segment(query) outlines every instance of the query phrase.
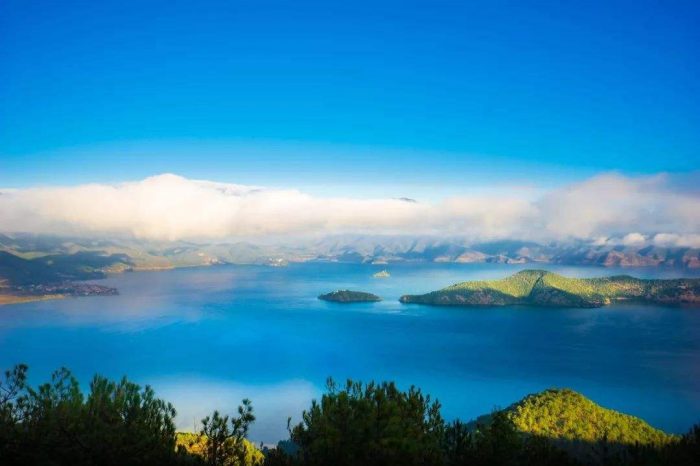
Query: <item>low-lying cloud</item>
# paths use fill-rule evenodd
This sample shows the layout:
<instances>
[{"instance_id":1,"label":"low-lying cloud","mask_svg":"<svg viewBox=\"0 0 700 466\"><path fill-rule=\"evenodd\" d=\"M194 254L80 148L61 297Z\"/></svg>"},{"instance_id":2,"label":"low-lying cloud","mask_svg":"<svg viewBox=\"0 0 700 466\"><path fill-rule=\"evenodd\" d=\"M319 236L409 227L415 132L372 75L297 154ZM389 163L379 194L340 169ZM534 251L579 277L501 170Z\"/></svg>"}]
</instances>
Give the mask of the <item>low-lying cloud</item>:
<instances>
[{"instance_id":1,"label":"low-lying cloud","mask_svg":"<svg viewBox=\"0 0 700 466\"><path fill-rule=\"evenodd\" d=\"M548 192L536 199L524 199L513 195L459 196L428 203L406 198L367 199L346 197L318 197L293 189L275 189L193 180L170 174L164 174L137 181L113 185L91 184L67 187L46 187L0 191L0 231L101 237L122 236L153 240L221 240L241 238L263 238L286 235L365 234L401 234L457 236L476 241L510 238L541 241L574 239L595 241L599 244L614 242L629 245L656 244L666 246L700 247L700 195L696 192L674 188L671 178L665 175L628 177L617 174L605 174Z\"/></svg>"}]
</instances>

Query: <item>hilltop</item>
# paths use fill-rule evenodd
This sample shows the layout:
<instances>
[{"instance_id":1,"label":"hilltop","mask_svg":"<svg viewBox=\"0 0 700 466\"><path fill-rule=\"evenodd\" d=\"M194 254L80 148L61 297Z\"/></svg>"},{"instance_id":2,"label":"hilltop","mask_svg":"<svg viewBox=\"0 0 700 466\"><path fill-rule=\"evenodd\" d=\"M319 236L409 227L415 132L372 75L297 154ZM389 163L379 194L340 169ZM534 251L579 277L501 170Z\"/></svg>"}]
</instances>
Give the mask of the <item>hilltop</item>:
<instances>
[{"instance_id":1,"label":"hilltop","mask_svg":"<svg viewBox=\"0 0 700 466\"><path fill-rule=\"evenodd\" d=\"M538 393L529 395L504 410L506 415L519 432L560 440L594 442L604 441L628 445L662 445L674 441L676 437L653 427L639 418L610 409L604 408L581 394L569 389L549 389Z\"/></svg>"},{"instance_id":2,"label":"hilltop","mask_svg":"<svg viewBox=\"0 0 700 466\"><path fill-rule=\"evenodd\" d=\"M569 389L548 389L541 392L529 395L508 407L480 417L468 424L470 431L479 433L502 429L504 423L525 438L533 440L535 445L538 441L564 452L574 461L561 464L605 464L613 458L624 465L623 459L635 452L644 456L649 456L664 450L668 452L677 447L681 437L656 429L640 418L602 407L581 394ZM673 460L667 464L676 464Z\"/></svg>"},{"instance_id":3,"label":"hilltop","mask_svg":"<svg viewBox=\"0 0 700 466\"><path fill-rule=\"evenodd\" d=\"M645 280L623 275L600 278L570 278L542 270L524 270L504 279L485 281L472 281L459 283L440 290L421 295L403 295L400 300L404 303L456 306L493 306L516 305L570 307L598 307L617 302L627 301L666 304L700 304L700 279Z\"/></svg>"}]
</instances>

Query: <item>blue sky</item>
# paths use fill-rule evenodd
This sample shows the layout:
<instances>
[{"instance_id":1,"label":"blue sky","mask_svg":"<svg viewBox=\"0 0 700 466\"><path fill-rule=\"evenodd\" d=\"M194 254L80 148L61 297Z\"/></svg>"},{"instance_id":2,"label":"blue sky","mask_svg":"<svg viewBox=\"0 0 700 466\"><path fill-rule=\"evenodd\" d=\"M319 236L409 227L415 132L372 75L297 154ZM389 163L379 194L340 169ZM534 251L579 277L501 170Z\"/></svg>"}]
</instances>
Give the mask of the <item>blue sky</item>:
<instances>
[{"instance_id":1,"label":"blue sky","mask_svg":"<svg viewBox=\"0 0 700 466\"><path fill-rule=\"evenodd\" d=\"M148 1L108 0L97 2L3 0L0 4L0 187L122 181L170 171L191 178L316 189L377 190L380 185L460 190L466 185L559 184L611 170L633 175L665 171L686 173L700 167L700 4L696 2L384 2Z\"/></svg>"}]
</instances>

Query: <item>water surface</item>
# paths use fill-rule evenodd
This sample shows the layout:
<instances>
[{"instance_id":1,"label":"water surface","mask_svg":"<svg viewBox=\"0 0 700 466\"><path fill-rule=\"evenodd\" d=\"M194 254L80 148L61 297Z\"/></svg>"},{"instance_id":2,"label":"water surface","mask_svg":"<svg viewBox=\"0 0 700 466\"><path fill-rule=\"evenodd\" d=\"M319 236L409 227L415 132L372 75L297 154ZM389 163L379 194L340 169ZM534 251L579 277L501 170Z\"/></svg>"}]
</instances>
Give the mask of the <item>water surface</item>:
<instances>
[{"instance_id":1,"label":"water surface","mask_svg":"<svg viewBox=\"0 0 700 466\"><path fill-rule=\"evenodd\" d=\"M399 304L401 294L427 292L462 280L503 277L523 268L514 265L406 264L387 266L392 278L375 280L371 275L384 267L358 264L309 263L280 268L249 266L224 266L122 274L99 282L119 288L121 295L48 301L0 307L0 368L22 362L29 364L31 382L45 382L51 371L63 365L72 369L85 386L95 372L115 378L125 374L138 383L153 385L159 395L176 404L180 429L190 429L213 408L232 411L243 396L251 398L259 418L251 432L251 439L271 443L286 436L286 417L297 418L313 397L321 395L327 377L394 380L404 387L415 384L441 401L445 417L469 419L548 387L571 387L603 405L639 416L654 425L673 432L683 432L700 419L700 309L636 305L617 305L599 309L542 309L522 307L483 309L439 308ZM384 297L383 302L346 305L316 300L318 294L344 288L368 291ZM621 272L613 269L573 267L547 267L551 270L573 276L597 276ZM627 269L623 272L643 277L674 277L689 273L665 269Z\"/></svg>"}]
</instances>

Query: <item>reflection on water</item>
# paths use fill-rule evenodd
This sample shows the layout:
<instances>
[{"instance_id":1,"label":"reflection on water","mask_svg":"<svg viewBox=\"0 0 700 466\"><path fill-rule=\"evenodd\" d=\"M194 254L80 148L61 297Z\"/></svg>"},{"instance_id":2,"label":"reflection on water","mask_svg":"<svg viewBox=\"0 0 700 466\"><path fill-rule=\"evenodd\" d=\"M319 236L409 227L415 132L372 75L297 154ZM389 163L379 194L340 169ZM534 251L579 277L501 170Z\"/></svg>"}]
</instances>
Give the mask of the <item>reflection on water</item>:
<instances>
[{"instance_id":1,"label":"reflection on water","mask_svg":"<svg viewBox=\"0 0 700 466\"><path fill-rule=\"evenodd\" d=\"M399 304L401 294L425 292L463 280L503 277L523 267L495 265L417 264L390 266L391 279L373 279L372 274L385 266L342 264L298 264L285 268L233 266L122 274L102 282L120 289L120 296L70 299L0 307L0 366L7 367L19 361L29 363L32 382L44 381L55 367L69 366L85 385L95 371L114 378L126 374L138 383L148 383L179 409L178 427L191 429L193 421L215 408L233 411L242 397L252 398L258 417L251 439L271 443L286 435L286 418L298 415L323 388L326 378L391 379L406 387L413 383L440 399L446 416L468 419L550 386L567 386L580 391L604 405L635 414L663 428L681 432L700 419L700 314L699 310L630 305L598 309L448 309ZM370 291L385 298L383 302L343 305L316 300L318 294L342 288ZM621 273L613 269L548 267L573 277ZM678 270L623 270L639 276L679 276Z\"/></svg>"}]
</instances>

